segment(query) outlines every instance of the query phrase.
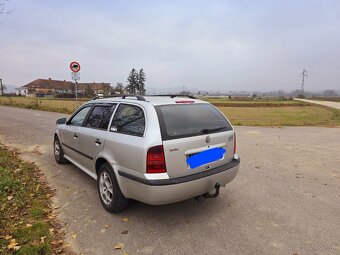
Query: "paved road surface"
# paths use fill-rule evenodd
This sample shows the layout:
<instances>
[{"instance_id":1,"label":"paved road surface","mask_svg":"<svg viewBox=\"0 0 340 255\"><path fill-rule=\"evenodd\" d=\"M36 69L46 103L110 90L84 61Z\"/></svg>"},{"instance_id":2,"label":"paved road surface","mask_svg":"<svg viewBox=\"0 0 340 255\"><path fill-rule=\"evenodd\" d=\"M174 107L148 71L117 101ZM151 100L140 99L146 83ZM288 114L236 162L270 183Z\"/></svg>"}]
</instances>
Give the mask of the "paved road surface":
<instances>
[{"instance_id":1,"label":"paved road surface","mask_svg":"<svg viewBox=\"0 0 340 255\"><path fill-rule=\"evenodd\" d=\"M295 98L293 99L295 100L311 103L318 104L326 106L337 109L340 109L340 102L324 101L315 100L311 100Z\"/></svg>"},{"instance_id":2,"label":"paved road surface","mask_svg":"<svg viewBox=\"0 0 340 255\"><path fill-rule=\"evenodd\" d=\"M57 189L55 204L61 206L60 216L67 224L67 241L71 243L74 251L85 254L123 254L123 251L113 250L113 246L119 242L124 243L124 250L130 254L284 254L340 254L340 128L303 127L281 128L237 127L239 153L241 157L241 167L238 177L226 187L222 189L218 198L198 202L192 199L175 204L163 206L150 206L134 201L127 210L116 215L106 212L102 207L99 200L95 181L72 165L56 165L52 152L52 139L55 120L64 114L53 113L6 107L0 107L0 137L2 142L19 148L24 152L25 158L36 162L44 171L52 187ZM79 234L76 240L69 237L74 233ZM129 218L127 222L122 221L124 217ZM122 234L126 229L129 234Z\"/></svg>"}]
</instances>

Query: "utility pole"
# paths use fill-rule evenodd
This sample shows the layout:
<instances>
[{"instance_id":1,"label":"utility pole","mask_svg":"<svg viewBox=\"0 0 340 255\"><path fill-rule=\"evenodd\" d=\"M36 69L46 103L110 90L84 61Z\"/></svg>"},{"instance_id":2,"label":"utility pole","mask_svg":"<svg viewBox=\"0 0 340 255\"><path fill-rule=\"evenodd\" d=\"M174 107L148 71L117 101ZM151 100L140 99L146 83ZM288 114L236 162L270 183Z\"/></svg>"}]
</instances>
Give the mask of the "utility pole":
<instances>
[{"instance_id":1,"label":"utility pole","mask_svg":"<svg viewBox=\"0 0 340 255\"><path fill-rule=\"evenodd\" d=\"M307 72L307 70L303 69L303 72L301 73L302 77L301 92L302 95L304 95L304 85L305 77L308 77Z\"/></svg>"},{"instance_id":2,"label":"utility pole","mask_svg":"<svg viewBox=\"0 0 340 255\"><path fill-rule=\"evenodd\" d=\"M4 90L3 86L2 79L0 79L1 91L1 95L4 95Z\"/></svg>"}]
</instances>

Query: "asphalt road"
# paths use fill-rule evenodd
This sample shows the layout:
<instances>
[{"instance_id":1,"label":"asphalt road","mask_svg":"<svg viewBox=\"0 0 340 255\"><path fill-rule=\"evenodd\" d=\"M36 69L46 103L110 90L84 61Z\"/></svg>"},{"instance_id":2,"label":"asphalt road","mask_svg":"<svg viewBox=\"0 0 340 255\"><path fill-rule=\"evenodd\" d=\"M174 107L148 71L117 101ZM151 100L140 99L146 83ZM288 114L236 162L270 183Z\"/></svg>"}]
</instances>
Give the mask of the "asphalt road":
<instances>
[{"instance_id":1,"label":"asphalt road","mask_svg":"<svg viewBox=\"0 0 340 255\"><path fill-rule=\"evenodd\" d=\"M118 214L110 214L103 209L99 200L95 181L72 165L57 165L54 160L52 148L53 131L56 119L65 115L61 114L6 107L0 107L0 140L8 145L20 148L25 158L35 162L43 169L51 186L58 191L53 202L61 207L59 217L66 222L67 238L75 252L85 254L123 254L123 250L113 250L114 244L124 243L124 250L129 254L288 254L340 254L340 128L305 127L273 128L249 127L236 127L241 165L239 174L234 181L222 189L219 197L198 202L193 199L167 206L151 206L133 201L127 210ZM76 239L70 238L73 233L79 234ZM127 234L121 233L128 230ZM122 221L126 217L128 221Z\"/></svg>"},{"instance_id":2,"label":"asphalt road","mask_svg":"<svg viewBox=\"0 0 340 255\"><path fill-rule=\"evenodd\" d=\"M340 102L325 101L317 100L312 100L304 99L294 98L294 100L301 101L309 103L312 103L321 105L337 109L340 109Z\"/></svg>"}]
</instances>

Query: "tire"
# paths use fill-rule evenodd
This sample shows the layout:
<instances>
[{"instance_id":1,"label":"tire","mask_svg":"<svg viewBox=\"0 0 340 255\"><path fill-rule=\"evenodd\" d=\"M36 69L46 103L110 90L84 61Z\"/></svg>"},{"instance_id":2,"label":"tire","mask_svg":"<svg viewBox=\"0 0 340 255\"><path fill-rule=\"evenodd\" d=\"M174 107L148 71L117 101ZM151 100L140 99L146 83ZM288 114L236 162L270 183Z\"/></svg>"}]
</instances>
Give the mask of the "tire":
<instances>
[{"instance_id":1,"label":"tire","mask_svg":"<svg viewBox=\"0 0 340 255\"><path fill-rule=\"evenodd\" d=\"M115 213L121 211L128 206L129 199L125 198L120 189L114 173L109 163L105 163L100 166L98 173L97 183L99 196L103 206L108 212Z\"/></svg>"},{"instance_id":2,"label":"tire","mask_svg":"<svg viewBox=\"0 0 340 255\"><path fill-rule=\"evenodd\" d=\"M68 162L67 159L64 158L64 153L61 146L60 142L57 136L55 136L54 142L53 146L55 159L58 164L64 164Z\"/></svg>"}]
</instances>

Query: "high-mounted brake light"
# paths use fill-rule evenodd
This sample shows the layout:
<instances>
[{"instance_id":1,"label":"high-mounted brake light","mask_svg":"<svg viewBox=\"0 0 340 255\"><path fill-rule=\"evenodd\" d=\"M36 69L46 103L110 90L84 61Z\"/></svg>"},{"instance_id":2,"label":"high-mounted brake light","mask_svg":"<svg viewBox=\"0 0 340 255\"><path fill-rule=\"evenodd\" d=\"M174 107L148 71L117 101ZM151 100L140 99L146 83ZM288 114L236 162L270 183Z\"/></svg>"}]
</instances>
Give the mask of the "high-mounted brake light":
<instances>
[{"instance_id":1,"label":"high-mounted brake light","mask_svg":"<svg viewBox=\"0 0 340 255\"><path fill-rule=\"evenodd\" d=\"M146 173L162 173L166 172L166 165L165 161L164 150L162 145L157 145L159 146L156 146L149 148L147 152L146 169Z\"/></svg>"},{"instance_id":2,"label":"high-mounted brake light","mask_svg":"<svg viewBox=\"0 0 340 255\"><path fill-rule=\"evenodd\" d=\"M190 100L179 100L174 102L178 103L194 103L194 101Z\"/></svg>"},{"instance_id":3,"label":"high-mounted brake light","mask_svg":"<svg viewBox=\"0 0 340 255\"><path fill-rule=\"evenodd\" d=\"M235 156L237 149L236 151L237 147L236 138L236 133L234 133L234 154Z\"/></svg>"}]
</instances>

